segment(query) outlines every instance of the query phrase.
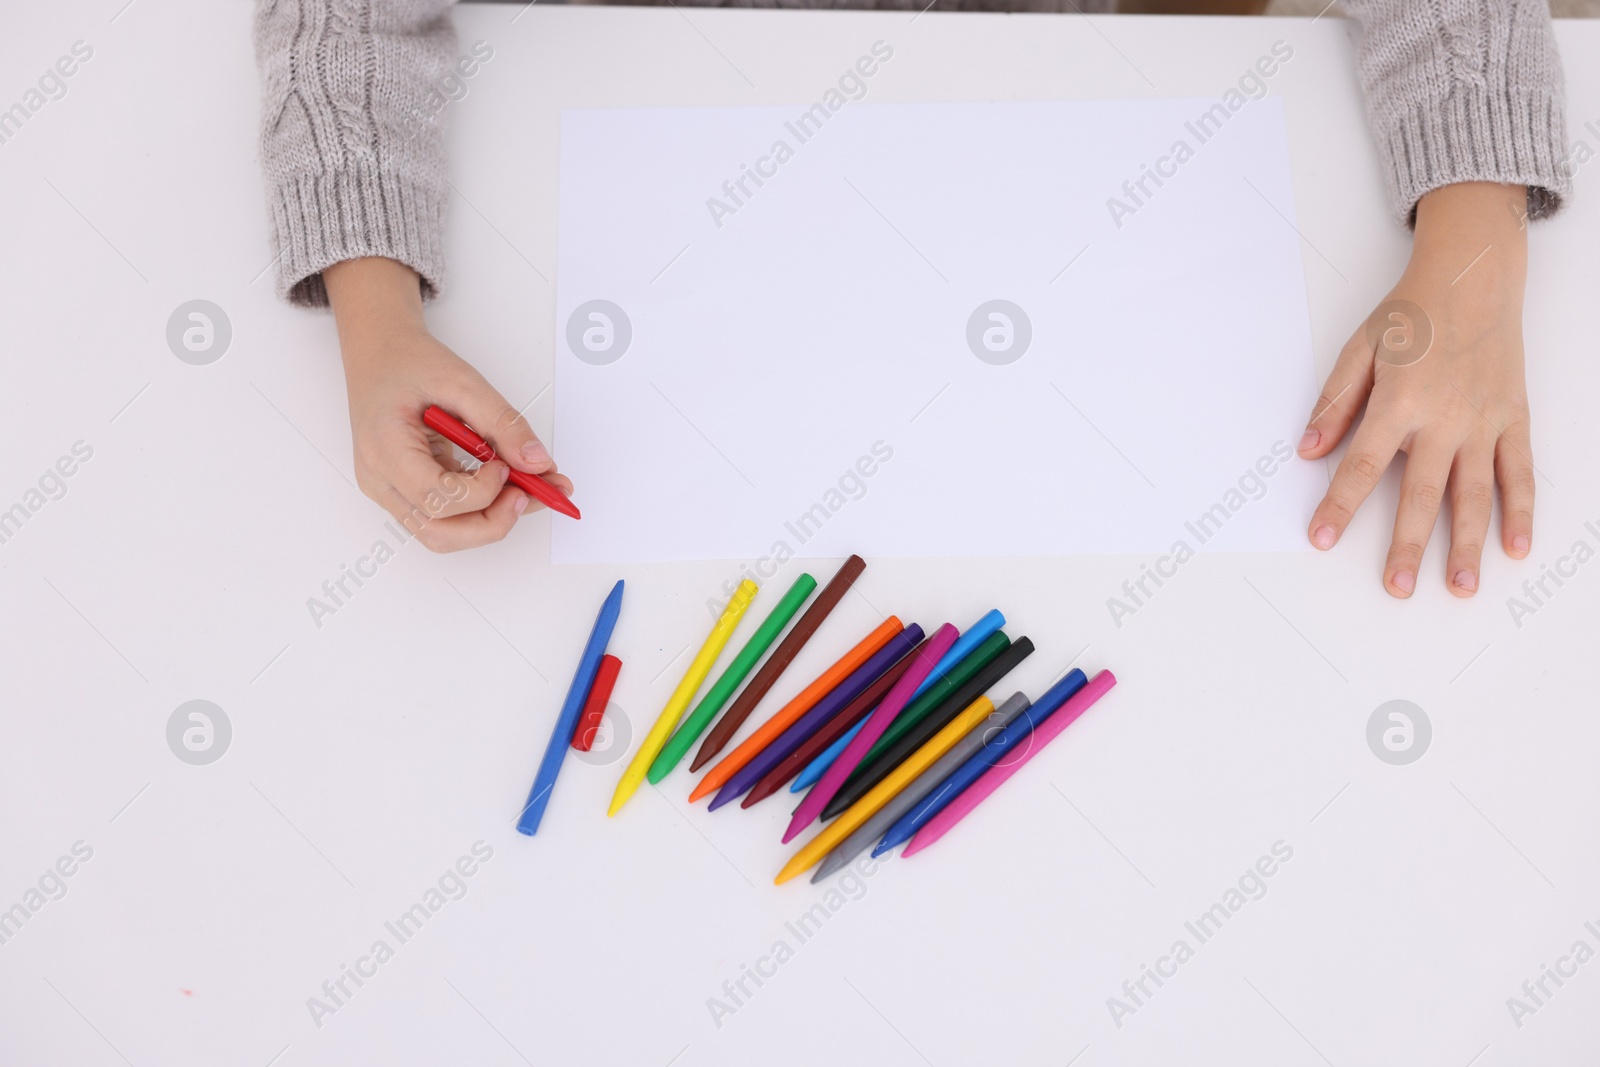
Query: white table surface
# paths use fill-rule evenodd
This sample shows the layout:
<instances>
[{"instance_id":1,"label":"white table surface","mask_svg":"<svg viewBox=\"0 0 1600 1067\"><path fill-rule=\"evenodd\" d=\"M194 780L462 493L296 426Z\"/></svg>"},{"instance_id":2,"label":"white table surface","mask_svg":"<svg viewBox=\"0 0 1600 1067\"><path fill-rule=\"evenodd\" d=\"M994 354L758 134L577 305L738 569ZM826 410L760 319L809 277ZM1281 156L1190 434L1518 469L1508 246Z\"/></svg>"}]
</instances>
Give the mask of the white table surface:
<instances>
[{"instance_id":1,"label":"white table surface","mask_svg":"<svg viewBox=\"0 0 1600 1067\"><path fill-rule=\"evenodd\" d=\"M1592 430L1594 250L1600 215L1587 168L1568 212L1533 232L1527 335L1540 493L1535 551L1521 564L1489 550L1475 601L1448 596L1437 541L1411 602L1390 600L1378 583L1397 488L1393 475L1332 555L1199 556L1119 629L1104 604L1143 561L1117 556L948 562L877 560L789 677L807 678L888 611L931 627L999 607L1040 649L1007 683L1036 694L1069 663L1116 669L1122 685L933 851L880 866L805 944L786 928L824 895L804 880L774 888L786 804L706 814L682 770L608 821L603 812L621 766L568 761L541 835L521 839L511 826L611 568L549 566L547 516L493 548L441 558L410 544L319 630L305 600L383 533L381 513L353 489L344 399L330 319L274 302L256 151L257 94L245 2L13 4L0 45L6 105L80 39L94 55L0 152L7 448L0 464L0 508L8 507L80 439L94 455L0 552L2 909L81 840L94 853L0 950L0 1062L7 1064L940 1064L1556 1064L1592 1060L1600 963L1588 963L1518 1028L1505 1002L1600 922L1594 664L1600 564L1587 565L1518 629L1505 601L1600 519ZM558 116L564 106L808 102L880 37L897 50L871 86L877 101L1219 94L1280 37L1296 50L1270 87L1286 99L1313 335L1321 370L1402 267L1408 238L1389 218L1352 68L1354 28L1343 21L1222 20L483 7L458 12L461 42L489 41L495 55L451 110L450 292L430 313L433 327L521 404L551 381ZM626 662L615 699L640 734L661 706L732 562L627 567L628 600L612 646ZM1138 1011L1115 1026L1106 1003L1280 839L1294 857ZM480 839L494 856L319 1029L306 1005ZM210 367L180 363L163 336L172 309L198 296L223 306L235 331L230 351ZM1364 741L1368 715L1396 697L1424 707L1435 728L1430 751L1409 767L1380 763ZM195 697L225 708L234 738L218 763L190 767L167 749L168 716ZM1574 140L1600 111L1600 26L1561 24ZM783 938L795 953L719 1027L707 1003ZM548 433L555 399L544 391L529 414Z\"/></svg>"}]
</instances>

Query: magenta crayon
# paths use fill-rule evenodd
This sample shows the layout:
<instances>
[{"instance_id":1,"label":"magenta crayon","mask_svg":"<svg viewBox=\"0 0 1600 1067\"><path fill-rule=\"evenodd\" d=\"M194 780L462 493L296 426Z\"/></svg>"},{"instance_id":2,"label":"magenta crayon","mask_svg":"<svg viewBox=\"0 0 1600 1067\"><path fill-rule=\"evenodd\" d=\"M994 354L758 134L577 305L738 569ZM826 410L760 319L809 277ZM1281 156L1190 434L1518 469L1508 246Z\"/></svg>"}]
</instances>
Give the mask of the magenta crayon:
<instances>
[{"instance_id":1,"label":"magenta crayon","mask_svg":"<svg viewBox=\"0 0 1600 1067\"><path fill-rule=\"evenodd\" d=\"M864 726L818 782L807 794L794 814L783 838L784 843L789 842L817 817L859 764L867 752L909 702L913 694L960 635L955 627L947 623L941 626L917 654L917 658L866 721Z\"/></svg>"},{"instance_id":2,"label":"magenta crayon","mask_svg":"<svg viewBox=\"0 0 1600 1067\"><path fill-rule=\"evenodd\" d=\"M925 824L911 840L902 853L902 857L908 857L935 843L1014 774L1116 684L1117 680L1110 670L1102 670L1058 710L1037 727L1020 753L1015 753L992 766L970 786L957 795L947 806Z\"/></svg>"}]
</instances>

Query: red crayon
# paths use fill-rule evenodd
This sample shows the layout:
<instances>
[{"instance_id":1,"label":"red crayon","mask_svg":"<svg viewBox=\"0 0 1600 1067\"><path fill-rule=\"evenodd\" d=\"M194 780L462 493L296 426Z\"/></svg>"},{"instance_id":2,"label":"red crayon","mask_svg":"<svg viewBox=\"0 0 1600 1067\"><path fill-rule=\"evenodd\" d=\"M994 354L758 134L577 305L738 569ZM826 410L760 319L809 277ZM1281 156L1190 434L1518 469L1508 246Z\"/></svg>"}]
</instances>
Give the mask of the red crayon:
<instances>
[{"instance_id":1,"label":"red crayon","mask_svg":"<svg viewBox=\"0 0 1600 1067\"><path fill-rule=\"evenodd\" d=\"M571 744L572 749L589 752L600 726L622 663L614 656L607 654L600 661L595 679L579 719Z\"/></svg>"},{"instance_id":2,"label":"red crayon","mask_svg":"<svg viewBox=\"0 0 1600 1067\"><path fill-rule=\"evenodd\" d=\"M483 438L455 417L437 406L429 406L423 413L424 424L483 463L499 458ZM582 518L579 509L557 488L538 476L510 467L508 481L552 509L576 519Z\"/></svg>"}]
</instances>

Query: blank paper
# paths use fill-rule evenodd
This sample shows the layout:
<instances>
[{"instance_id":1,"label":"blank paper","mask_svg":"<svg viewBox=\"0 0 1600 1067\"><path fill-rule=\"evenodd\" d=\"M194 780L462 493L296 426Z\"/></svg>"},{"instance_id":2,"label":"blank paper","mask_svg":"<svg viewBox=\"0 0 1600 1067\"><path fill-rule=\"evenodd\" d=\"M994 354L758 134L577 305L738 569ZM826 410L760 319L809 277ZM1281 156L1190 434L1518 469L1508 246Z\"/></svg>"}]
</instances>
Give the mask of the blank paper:
<instances>
[{"instance_id":1,"label":"blank paper","mask_svg":"<svg viewBox=\"0 0 1600 1067\"><path fill-rule=\"evenodd\" d=\"M810 556L964 556L1241 550L1305 550L1305 524L1327 484L1324 466L1292 458L1316 392L1282 105L1270 96L1234 110L1206 99L847 105L823 118L805 106L573 109L562 116L554 451L576 483L583 521L554 520L555 562L610 562Z\"/></svg>"}]
</instances>

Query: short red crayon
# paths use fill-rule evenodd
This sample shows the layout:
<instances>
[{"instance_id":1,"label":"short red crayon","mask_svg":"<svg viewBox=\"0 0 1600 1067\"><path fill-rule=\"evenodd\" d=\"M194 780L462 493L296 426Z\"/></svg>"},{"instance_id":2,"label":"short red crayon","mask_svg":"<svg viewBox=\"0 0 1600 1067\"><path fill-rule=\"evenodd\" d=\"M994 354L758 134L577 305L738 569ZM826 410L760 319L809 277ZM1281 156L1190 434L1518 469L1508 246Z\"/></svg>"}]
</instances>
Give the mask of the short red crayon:
<instances>
[{"instance_id":1,"label":"short red crayon","mask_svg":"<svg viewBox=\"0 0 1600 1067\"><path fill-rule=\"evenodd\" d=\"M617 657L607 654L601 659L594 682L580 716L571 744L574 750L589 751L600 727L622 664Z\"/></svg>"}]
</instances>

